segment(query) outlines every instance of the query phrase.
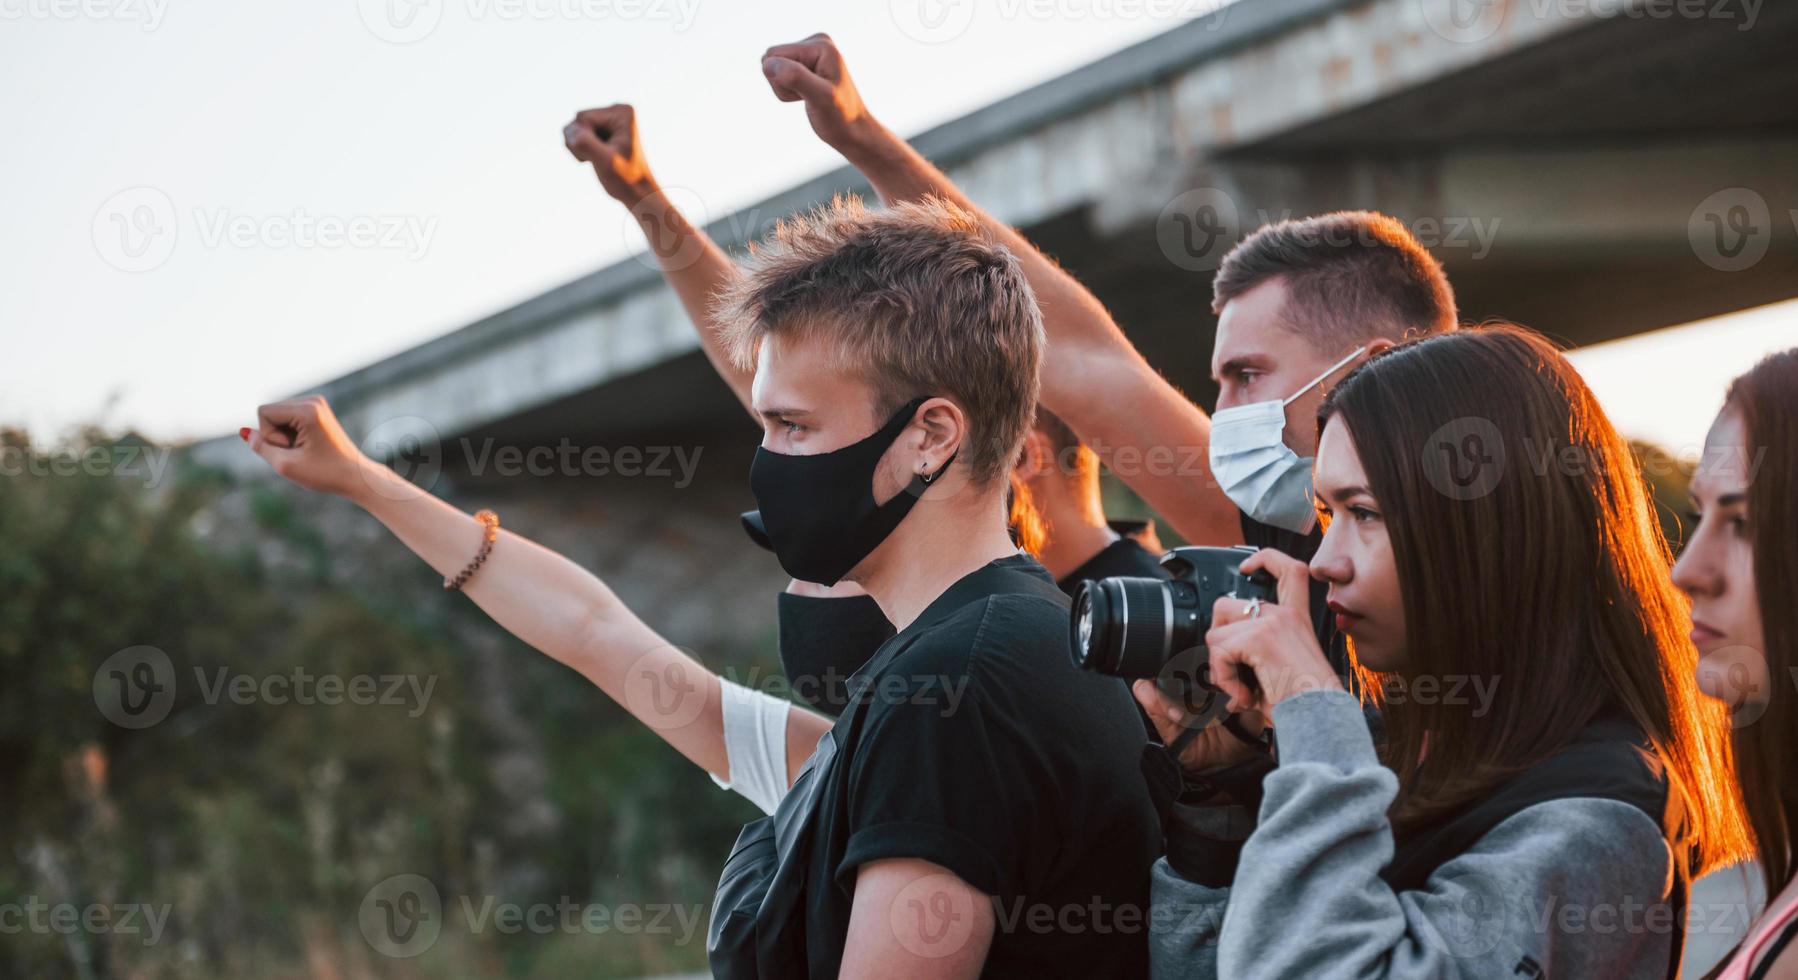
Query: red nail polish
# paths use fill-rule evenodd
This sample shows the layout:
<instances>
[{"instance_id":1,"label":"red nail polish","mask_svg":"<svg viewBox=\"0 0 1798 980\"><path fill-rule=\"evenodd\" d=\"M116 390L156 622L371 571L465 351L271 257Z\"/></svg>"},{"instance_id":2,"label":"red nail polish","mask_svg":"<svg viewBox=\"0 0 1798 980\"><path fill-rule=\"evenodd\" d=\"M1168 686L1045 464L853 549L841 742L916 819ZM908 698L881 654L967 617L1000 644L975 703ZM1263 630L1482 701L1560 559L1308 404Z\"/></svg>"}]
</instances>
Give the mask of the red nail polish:
<instances>
[{"instance_id":1,"label":"red nail polish","mask_svg":"<svg viewBox=\"0 0 1798 980\"><path fill-rule=\"evenodd\" d=\"M248 427L242 427L239 431L240 438L246 442L250 441L251 429Z\"/></svg>"}]
</instances>

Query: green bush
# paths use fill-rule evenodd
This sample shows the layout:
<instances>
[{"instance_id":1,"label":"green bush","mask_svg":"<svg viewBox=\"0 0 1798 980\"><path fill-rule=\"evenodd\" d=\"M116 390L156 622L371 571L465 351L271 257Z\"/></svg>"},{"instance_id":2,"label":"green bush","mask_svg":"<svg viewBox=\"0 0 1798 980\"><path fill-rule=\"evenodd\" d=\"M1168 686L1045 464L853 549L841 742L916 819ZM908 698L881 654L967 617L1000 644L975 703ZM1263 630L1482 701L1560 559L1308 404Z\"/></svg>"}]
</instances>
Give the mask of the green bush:
<instances>
[{"instance_id":1,"label":"green bush","mask_svg":"<svg viewBox=\"0 0 1798 980\"><path fill-rule=\"evenodd\" d=\"M369 576L362 555L328 551L314 499L275 486L243 486L194 468L176 467L157 487L113 473L56 475L12 465L0 479L0 896L17 920L28 905L138 911L137 929L25 927L0 942L0 975L25 977L300 976L328 969L342 976L624 976L704 968L704 921L687 943L634 931L475 932L462 911L489 903L706 903L738 824L753 815L575 674L507 638L464 602L446 598L422 564L411 574ZM363 939L357 916L372 885L395 873L423 874L442 893L442 937L417 959L388 959ZM146 728L125 728L103 715L95 677L110 656L143 645L167 655L175 693L165 718ZM294 677L408 677L430 696L394 704L298 704L256 694L239 703L221 683L282 683L295 696ZM133 437L90 432L45 451L17 432L0 432L12 460L145 445ZM539 767L546 818L520 822L521 802L500 789L509 767ZM495 705L480 653L503 662L511 703ZM142 909L167 911L153 943ZM381 541L381 561L410 560L395 542Z\"/></svg>"}]
</instances>

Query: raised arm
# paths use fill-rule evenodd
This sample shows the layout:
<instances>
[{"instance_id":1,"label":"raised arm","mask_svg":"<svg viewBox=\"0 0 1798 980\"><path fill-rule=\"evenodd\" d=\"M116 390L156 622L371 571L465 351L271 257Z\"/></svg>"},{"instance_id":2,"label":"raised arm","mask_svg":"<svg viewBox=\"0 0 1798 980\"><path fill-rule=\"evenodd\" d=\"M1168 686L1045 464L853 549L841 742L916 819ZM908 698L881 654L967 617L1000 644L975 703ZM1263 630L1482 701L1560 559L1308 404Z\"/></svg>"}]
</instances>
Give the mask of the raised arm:
<instances>
[{"instance_id":1,"label":"raised arm","mask_svg":"<svg viewBox=\"0 0 1798 980\"><path fill-rule=\"evenodd\" d=\"M1042 402L1066 421L1111 469L1191 542L1213 544L1237 543L1243 538L1236 506L1219 490L1205 460L1210 438L1210 418L1152 368L1128 340L1095 296L1019 233L978 208L942 172L874 118L861 99L838 50L828 36L818 33L798 43L773 47L764 55L763 70L778 98L804 102L813 131L866 176L884 200L892 202L937 195L976 215L1018 255L1041 306L1049 343L1042 374Z\"/></svg>"},{"instance_id":2,"label":"raised arm","mask_svg":"<svg viewBox=\"0 0 1798 980\"><path fill-rule=\"evenodd\" d=\"M647 627L594 575L560 555L503 529L484 563L462 591L503 628L532 647L575 669L688 758L722 780L731 779L723 735L720 678ZM387 467L366 457L348 437L321 396L261 406L258 430L248 430L249 445L283 477L304 488L345 497L371 514L438 573L452 578L477 554L486 529L474 518L404 480ZM830 725L826 718L793 705L787 716L788 757L803 760ZM790 764L789 779L800 767Z\"/></svg>"},{"instance_id":3,"label":"raised arm","mask_svg":"<svg viewBox=\"0 0 1798 980\"><path fill-rule=\"evenodd\" d=\"M576 159L591 165L604 191L627 208L640 227L666 281L674 291L699 335L706 357L749 413L752 372L736 366L722 348L711 315L711 303L721 289L739 274L732 260L702 229L691 224L656 181L644 154L632 106L622 104L579 112L564 129L565 146Z\"/></svg>"}]
</instances>

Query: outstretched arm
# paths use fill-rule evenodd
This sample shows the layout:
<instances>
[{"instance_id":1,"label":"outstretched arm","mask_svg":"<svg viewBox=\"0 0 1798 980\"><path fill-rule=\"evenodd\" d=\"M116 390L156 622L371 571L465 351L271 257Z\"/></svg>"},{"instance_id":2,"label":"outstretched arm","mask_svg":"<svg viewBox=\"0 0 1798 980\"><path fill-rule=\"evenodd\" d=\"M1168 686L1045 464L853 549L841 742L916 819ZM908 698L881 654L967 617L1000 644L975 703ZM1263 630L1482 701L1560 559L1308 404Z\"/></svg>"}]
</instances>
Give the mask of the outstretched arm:
<instances>
[{"instance_id":1,"label":"outstretched arm","mask_svg":"<svg viewBox=\"0 0 1798 980\"><path fill-rule=\"evenodd\" d=\"M594 575L560 555L503 529L487 560L462 589L493 620L522 641L582 674L694 763L726 781L731 778L723 736L720 678L647 627ZM323 398L315 396L260 407L259 428L248 435L249 445L283 477L307 489L336 494L356 503L391 530L405 545L445 578L456 575L476 555L486 530L476 519L426 492L361 453L344 432ZM826 718L793 705L787 715L788 780L830 725Z\"/></svg>"},{"instance_id":2,"label":"outstretched arm","mask_svg":"<svg viewBox=\"0 0 1798 980\"><path fill-rule=\"evenodd\" d=\"M838 50L828 36L819 33L797 43L773 47L764 54L763 69L776 95L784 101L803 101L814 132L867 177L881 197L891 203L936 195L976 215L1017 254L1041 306L1049 342L1042 372L1042 402L1066 421L1111 469L1191 542L1213 544L1238 543L1242 536L1237 507L1217 488L1205 459L1210 439L1210 418L1154 370L1128 340L1095 296L1019 233L978 208L941 171L877 121L863 103Z\"/></svg>"},{"instance_id":3,"label":"outstretched arm","mask_svg":"<svg viewBox=\"0 0 1798 980\"><path fill-rule=\"evenodd\" d=\"M645 158L632 106L623 104L578 112L562 133L568 150L578 160L591 164L605 192L626 207L639 225L662 272L697 331L707 358L753 418L750 402L751 372L735 365L720 345L710 307L720 290L739 274L730 257L700 228L691 224L658 184Z\"/></svg>"}]
</instances>

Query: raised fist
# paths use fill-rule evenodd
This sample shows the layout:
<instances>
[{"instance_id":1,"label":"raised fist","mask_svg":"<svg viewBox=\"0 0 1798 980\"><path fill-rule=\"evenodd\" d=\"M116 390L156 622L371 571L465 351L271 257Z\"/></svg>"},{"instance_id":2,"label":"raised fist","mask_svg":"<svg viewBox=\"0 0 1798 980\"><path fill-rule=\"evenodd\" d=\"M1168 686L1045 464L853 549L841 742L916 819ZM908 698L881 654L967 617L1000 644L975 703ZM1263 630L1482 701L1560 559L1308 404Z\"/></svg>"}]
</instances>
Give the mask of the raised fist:
<instances>
[{"instance_id":1,"label":"raised fist","mask_svg":"<svg viewBox=\"0 0 1798 980\"><path fill-rule=\"evenodd\" d=\"M658 190L643 153L636 126L634 110L630 105L620 104L581 111L563 130L565 145L575 158L592 166L602 186L609 195L630 208Z\"/></svg>"},{"instance_id":2,"label":"raised fist","mask_svg":"<svg viewBox=\"0 0 1798 980\"><path fill-rule=\"evenodd\" d=\"M258 428L242 430L247 442L280 476L306 489L352 497L370 485L372 464L342 428L325 399L317 395L264 405L258 409Z\"/></svg>"},{"instance_id":3,"label":"raised fist","mask_svg":"<svg viewBox=\"0 0 1798 980\"><path fill-rule=\"evenodd\" d=\"M762 59L763 71L777 97L783 101L803 101L813 130L825 143L842 152L854 146L874 125L837 48L828 35L819 32L796 43L775 46L768 49Z\"/></svg>"}]
</instances>

